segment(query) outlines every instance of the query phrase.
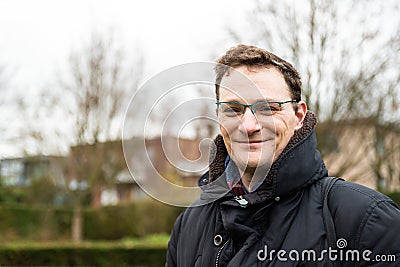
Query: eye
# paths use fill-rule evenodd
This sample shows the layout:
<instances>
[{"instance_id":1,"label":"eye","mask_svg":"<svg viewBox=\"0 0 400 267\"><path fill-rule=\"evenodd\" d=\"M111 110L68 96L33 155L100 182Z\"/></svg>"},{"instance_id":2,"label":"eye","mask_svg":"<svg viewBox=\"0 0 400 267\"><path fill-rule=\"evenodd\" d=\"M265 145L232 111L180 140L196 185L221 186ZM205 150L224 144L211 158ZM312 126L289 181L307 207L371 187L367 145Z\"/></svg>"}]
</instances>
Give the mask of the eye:
<instances>
[{"instance_id":1,"label":"eye","mask_svg":"<svg viewBox=\"0 0 400 267\"><path fill-rule=\"evenodd\" d=\"M242 107L237 105L222 105L222 112L225 113L241 113L242 111Z\"/></svg>"},{"instance_id":2,"label":"eye","mask_svg":"<svg viewBox=\"0 0 400 267\"><path fill-rule=\"evenodd\" d=\"M270 105L266 104L262 104L257 106L257 111L266 112L272 111L271 110L271 109Z\"/></svg>"},{"instance_id":3,"label":"eye","mask_svg":"<svg viewBox=\"0 0 400 267\"><path fill-rule=\"evenodd\" d=\"M280 110L279 104L273 103L263 103L255 106L255 111L262 115L270 115Z\"/></svg>"},{"instance_id":4,"label":"eye","mask_svg":"<svg viewBox=\"0 0 400 267\"><path fill-rule=\"evenodd\" d=\"M272 103L270 104L269 104L271 111L276 112L276 111L280 111L281 109L280 105L276 103Z\"/></svg>"}]
</instances>

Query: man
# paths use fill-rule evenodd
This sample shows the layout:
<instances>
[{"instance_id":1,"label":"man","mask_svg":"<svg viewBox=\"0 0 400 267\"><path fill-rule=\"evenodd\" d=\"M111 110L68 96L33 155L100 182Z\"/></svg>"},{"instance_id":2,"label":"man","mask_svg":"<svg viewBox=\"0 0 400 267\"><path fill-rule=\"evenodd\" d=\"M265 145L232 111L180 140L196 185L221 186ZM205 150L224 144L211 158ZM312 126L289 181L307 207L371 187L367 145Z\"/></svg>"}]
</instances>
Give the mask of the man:
<instances>
[{"instance_id":1,"label":"man","mask_svg":"<svg viewBox=\"0 0 400 267\"><path fill-rule=\"evenodd\" d=\"M363 266L400 266L400 210L388 197L359 185L330 178L316 146L315 130L316 118L301 99L301 82L299 74L291 64L269 52L253 46L239 45L230 50L216 62L216 88L217 112L221 133L215 140L215 151L207 173L200 178L199 184L204 191L199 201L182 213L176 221L168 247L167 266Z\"/></svg>"}]
</instances>

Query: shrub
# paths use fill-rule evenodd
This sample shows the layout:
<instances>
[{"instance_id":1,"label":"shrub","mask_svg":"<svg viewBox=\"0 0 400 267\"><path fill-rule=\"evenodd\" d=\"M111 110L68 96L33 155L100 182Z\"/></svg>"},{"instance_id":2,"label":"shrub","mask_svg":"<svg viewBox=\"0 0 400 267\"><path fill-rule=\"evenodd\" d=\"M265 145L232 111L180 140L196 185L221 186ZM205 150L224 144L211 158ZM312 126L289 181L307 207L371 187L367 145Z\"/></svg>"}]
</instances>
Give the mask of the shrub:
<instances>
[{"instance_id":1,"label":"shrub","mask_svg":"<svg viewBox=\"0 0 400 267\"><path fill-rule=\"evenodd\" d=\"M396 191L393 192L386 193L384 193L388 196L395 202L400 206L400 192Z\"/></svg>"},{"instance_id":2,"label":"shrub","mask_svg":"<svg viewBox=\"0 0 400 267\"><path fill-rule=\"evenodd\" d=\"M87 208L83 210L83 232L85 240L114 240L126 237L143 237L151 234L164 233L169 234L176 218L183 209L169 206L160 203L153 200L147 200L124 205L95 208ZM41 241L52 240L69 240L71 235L72 208L48 207L33 207L18 205L9 205L5 206L0 206L0 241L31 240Z\"/></svg>"},{"instance_id":3,"label":"shrub","mask_svg":"<svg viewBox=\"0 0 400 267\"><path fill-rule=\"evenodd\" d=\"M0 241L10 241L22 239L35 240L57 240L69 237L71 217L71 210L58 208L39 208L23 206L0 206Z\"/></svg>"},{"instance_id":4,"label":"shrub","mask_svg":"<svg viewBox=\"0 0 400 267\"><path fill-rule=\"evenodd\" d=\"M116 207L112 206L95 209L88 209L85 211L84 224L84 236L86 240L119 239L127 236L134 237L143 237L155 233L169 233L177 216L183 209L169 206L152 200L144 200L136 202L133 204L123 205Z\"/></svg>"}]
</instances>

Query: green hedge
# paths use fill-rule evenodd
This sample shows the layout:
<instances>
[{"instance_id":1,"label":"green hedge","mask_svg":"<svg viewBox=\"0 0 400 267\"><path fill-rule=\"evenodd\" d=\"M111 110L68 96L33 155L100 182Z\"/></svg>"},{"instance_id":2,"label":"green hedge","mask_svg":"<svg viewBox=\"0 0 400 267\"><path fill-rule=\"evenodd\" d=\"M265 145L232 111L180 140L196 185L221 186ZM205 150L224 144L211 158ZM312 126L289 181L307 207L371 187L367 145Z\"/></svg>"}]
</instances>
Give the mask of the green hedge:
<instances>
[{"instance_id":1,"label":"green hedge","mask_svg":"<svg viewBox=\"0 0 400 267\"><path fill-rule=\"evenodd\" d=\"M146 200L125 205L96 208L84 208L83 213L84 222L83 229L84 240L115 240L128 237L142 237L156 233L162 233L169 234L178 215L184 209L166 205L152 200ZM0 242L6 242L22 240L44 241L55 240L69 240L71 235L72 208L53 208L21 206L9 206L0 206ZM400 204L400 192L387 193L396 203Z\"/></svg>"},{"instance_id":2,"label":"green hedge","mask_svg":"<svg viewBox=\"0 0 400 267\"><path fill-rule=\"evenodd\" d=\"M384 193L388 196L395 202L400 206L400 192L394 191L395 192Z\"/></svg>"},{"instance_id":3,"label":"green hedge","mask_svg":"<svg viewBox=\"0 0 400 267\"><path fill-rule=\"evenodd\" d=\"M120 244L82 244L78 246L73 244L61 245L56 245L34 245L12 246L4 246L0 247L0 262L1 266L100 266L122 266L160 267L165 265L166 249L166 245L151 246L132 246Z\"/></svg>"},{"instance_id":4,"label":"green hedge","mask_svg":"<svg viewBox=\"0 0 400 267\"><path fill-rule=\"evenodd\" d=\"M119 206L118 208L110 206L97 209L86 209L84 217L84 238L88 240L112 240L122 238L126 236L135 237L142 237L156 233L170 233L170 232L177 217L183 209L169 206L155 201L140 201L129 205Z\"/></svg>"},{"instance_id":5,"label":"green hedge","mask_svg":"<svg viewBox=\"0 0 400 267\"><path fill-rule=\"evenodd\" d=\"M50 208L42 208L22 206L0 206L0 241L11 241L23 239L34 240L54 240L67 239L70 237L70 233L72 213L72 209Z\"/></svg>"},{"instance_id":6,"label":"green hedge","mask_svg":"<svg viewBox=\"0 0 400 267\"><path fill-rule=\"evenodd\" d=\"M114 240L126 237L142 237L156 233L165 233L169 234L178 215L183 209L169 206L152 200L147 200L125 205L117 206L102 207L97 209L89 208L83 209L83 234L85 240ZM72 216L72 208L46 208L23 206L0 206L0 242L5 242L23 240L45 241L52 240L69 240L70 236Z\"/></svg>"}]
</instances>

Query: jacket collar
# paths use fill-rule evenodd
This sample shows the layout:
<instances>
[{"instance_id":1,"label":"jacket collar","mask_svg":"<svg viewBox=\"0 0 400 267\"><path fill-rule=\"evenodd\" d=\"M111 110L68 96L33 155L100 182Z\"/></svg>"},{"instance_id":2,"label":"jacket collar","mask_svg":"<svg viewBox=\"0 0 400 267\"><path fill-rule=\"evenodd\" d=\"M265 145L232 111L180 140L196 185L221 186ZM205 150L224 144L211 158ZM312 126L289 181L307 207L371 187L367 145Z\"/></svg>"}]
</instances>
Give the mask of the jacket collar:
<instances>
[{"instance_id":1,"label":"jacket collar","mask_svg":"<svg viewBox=\"0 0 400 267\"><path fill-rule=\"evenodd\" d=\"M261 198L276 198L293 192L314 182L319 179L328 175L327 171L323 162L320 154L317 149L317 143L314 128L318 120L313 112L308 111L304 121L303 127L296 131L286 147L276 161L272 164L264 182L254 193ZM225 159L228 154L221 135L218 135L214 141L215 145L210 153L213 158L209 166L209 171L199 179L199 185L202 186L216 184L223 185L225 179L217 179L224 175L225 167Z\"/></svg>"}]
</instances>

